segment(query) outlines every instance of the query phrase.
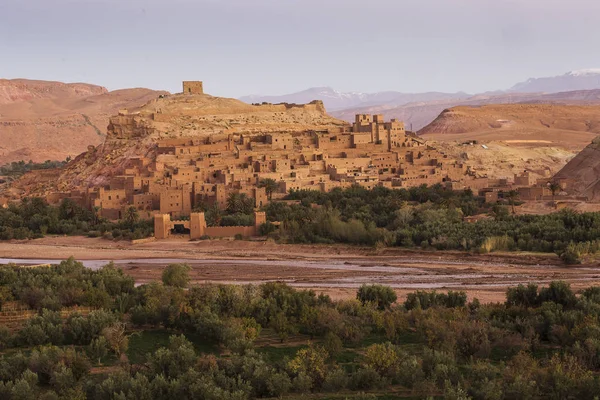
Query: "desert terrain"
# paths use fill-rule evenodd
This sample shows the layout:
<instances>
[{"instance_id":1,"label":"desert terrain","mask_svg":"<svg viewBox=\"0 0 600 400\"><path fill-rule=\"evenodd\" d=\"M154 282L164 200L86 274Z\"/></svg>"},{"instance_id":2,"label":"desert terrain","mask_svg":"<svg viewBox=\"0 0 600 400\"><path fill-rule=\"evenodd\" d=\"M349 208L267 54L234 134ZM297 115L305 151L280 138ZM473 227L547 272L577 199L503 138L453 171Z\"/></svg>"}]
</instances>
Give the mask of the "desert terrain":
<instances>
[{"instance_id":1,"label":"desert terrain","mask_svg":"<svg viewBox=\"0 0 600 400\"><path fill-rule=\"evenodd\" d=\"M546 284L553 280L565 280L576 290L600 284L600 265L564 266L556 256L539 254L499 253L483 255L454 252L411 251L391 248L379 249L338 245L285 245L262 241L209 240L193 242L178 236L167 241L133 244L78 237L47 237L42 240L0 242L0 264L27 258L23 263L47 263L73 257L94 268L112 261L141 284L160 279L163 268L169 263L185 262L192 266L191 278L193 283L214 283L255 284L270 281L283 281L295 287L313 289L336 298L353 298L358 287L364 283L378 283L392 286L401 299L414 290L465 290L470 298L475 297L484 302L504 301L506 288L521 283Z\"/></svg>"},{"instance_id":2,"label":"desert terrain","mask_svg":"<svg viewBox=\"0 0 600 400\"><path fill-rule=\"evenodd\" d=\"M445 110L430 124L419 131L421 137L434 142L446 153L457 159L463 160L474 172L494 178L509 177L524 170L537 171L542 176L553 176L591 142L600 132L600 106L544 104L500 104L480 106L461 106ZM472 141L476 141L475 145L464 145Z\"/></svg>"},{"instance_id":3,"label":"desert terrain","mask_svg":"<svg viewBox=\"0 0 600 400\"><path fill-rule=\"evenodd\" d=\"M64 160L68 155L73 158L91 146L96 146L103 142L110 115L116 114L119 109L138 107L159 96L169 92L138 88L109 91L104 87L83 83L66 83L18 79L12 80L0 79L0 165L22 160L27 161L42 162L46 160Z\"/></svg>"}]
</instances>

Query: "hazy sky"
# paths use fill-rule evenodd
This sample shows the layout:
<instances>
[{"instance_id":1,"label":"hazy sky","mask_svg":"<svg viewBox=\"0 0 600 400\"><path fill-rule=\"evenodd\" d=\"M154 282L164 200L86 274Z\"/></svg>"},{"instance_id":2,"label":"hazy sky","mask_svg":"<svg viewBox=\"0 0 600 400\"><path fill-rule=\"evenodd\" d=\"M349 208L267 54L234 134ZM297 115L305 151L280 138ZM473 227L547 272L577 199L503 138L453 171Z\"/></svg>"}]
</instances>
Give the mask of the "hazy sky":
<instances>
[{"instance_id":1,"label":"hazy sky","mask_svg":"<svg viewBox=\"0 0 600 400\"><path fill-rule=\"evenodd\" d=\"M552 76L576 69L600 67L600 1L594 0L108 0L0 0L0 77L89 82L115 89L129 87L147 87L178 92L181 80L203 80L207 92L216 95L236 97L248 94L282 94L315 86L330 86L342 91L371 91L396 90L406 92L441 91L479 92L507 88L530 77Z\"/></svg>"}]
</instances>

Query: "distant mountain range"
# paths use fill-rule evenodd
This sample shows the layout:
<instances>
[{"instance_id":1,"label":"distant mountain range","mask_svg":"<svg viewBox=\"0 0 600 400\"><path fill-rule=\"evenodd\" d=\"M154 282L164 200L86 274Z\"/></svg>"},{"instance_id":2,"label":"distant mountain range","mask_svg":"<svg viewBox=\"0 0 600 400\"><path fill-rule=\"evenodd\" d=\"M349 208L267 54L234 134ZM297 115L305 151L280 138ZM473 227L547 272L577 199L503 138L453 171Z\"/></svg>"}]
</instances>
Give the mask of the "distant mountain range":
<instances>
[{"instance_id":1,"label":"distant mountain range","mask_svg":"<svg viewBox=\"0 0 600 400\"><path fill-rule=\"evenodd\" d=\"M427 102L441 100L457 100L469 98L471 95L462 92L456 93L426 92L428 93L403 93L394 91L390 91L371 93L349 92L340 92L328 87L317 87L286 95L270 96L253 95L242 97L239 100L249 103L260 103L264 102L273 103L307 103L313 100L322 100L328 111L335 111L360 106L371 106L384 104L391 105L401 105L416 102Z\"/></svg>"},{"instance_id":2,"label":"distant mountain range","mask_svg":"<svg viewBox=\"0 0 600 400\"><path fill-rule=\"evenodd\" d=\"M584 70L572 71L560 76L537 78L531 78L526 81L517 84L508 90L510 92L529 92L527 93L536 92L551 93L571 91L582 90L600 89L600 69L586 69Z\"/></svg>"},{"instance_id":3,"label":"distant mountain range","mask_svg":"<svg viewBox=\"0 0 600 400\"><path fill-rule=\"evenodd\" d=\"M479 94L430 92L424 93L405 93L393 91L370 93L348 92L340 92L328 87L311 88L303 91L284 95L254 95L241 97L240 100L249 103L282 103L305 103L315 100L322 100L327 110L334 116L351 122L355 114L364 113L382 113L388 118L397 118L405 121L409 129L418 130L432 121L446 108L461 105L477 105L499 103L524 103L547 102L565 104L600 104L600 92L594 89L600 89L600 69L585 69L587 70L572 71L560 76L529 79L515 85L510 89Z\"/></svg>"}]
</instances>

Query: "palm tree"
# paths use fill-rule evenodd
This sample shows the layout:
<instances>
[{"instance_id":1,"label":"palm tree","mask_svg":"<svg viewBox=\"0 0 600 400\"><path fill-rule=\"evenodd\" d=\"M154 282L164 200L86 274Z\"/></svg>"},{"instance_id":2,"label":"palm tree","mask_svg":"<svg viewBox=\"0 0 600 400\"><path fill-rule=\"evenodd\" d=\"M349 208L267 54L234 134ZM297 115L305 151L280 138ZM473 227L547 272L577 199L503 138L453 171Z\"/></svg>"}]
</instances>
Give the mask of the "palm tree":
<instances>
[{"instance_id":1,"label":"palm tree","mask_svg":"<svg viewBox=\"0 0 600 400\"><path fill-rule=\"evenodd\" d=\"M509 192L505 194L505 198L508 199L509 203L511 206L512 210L512 214L516 214L515 207L515 202L517 198L518 200L519 195L518 191L514 190L510 190Z\"/></svg>"},{"instance_id":2,"label":"palm tree","mask_svg":"<svg viewBox=\"0 0 600 400\"><path fill-rule=\"evenodd\" d=\"M552 202L553 200L554 202L556 193L560 191L562 188L558 182L555 181L548 183L548 187L552 194Z\"/></svg>"},{"instance_id":3,"label":"palm tree","mask_svg":"<svg viewBox=\"0 0 600 400\"><path fill-rule=\"evenodd\" d=\"M97 225L100 221L100 212L101 208L99 206L96 206L92 207L92 225Z\"/></svg>"},{"instance_id":4,"label":"palm tree","mask_svg":"<svg viewBox=\"0 0 600 400\"><path fill-rule=\"evenodd\" d=\"M278 190L279 189L279 185L278 184L274 179L270 178L267 178L263 179L259 182L258 187L264 187L269 200L272 200L272 194Z\"/></svg>"},{"instance_id":5,"label":"palm tree","mask_svg":"<svg viewBox=\"0 0 600 400\"><path fill-rule=\"evenodd\" d=\"M230 214L234 214L240 212L240 211L243 207L243 199L239 193L230 193L230 194L227 199L227 207L226 205L227 210Z\"/></svg>"},{"instance_id":6,"label":"palm tree","mask_svg":"<svg viewBox=\"0 0 600 400\"><path fill-rule=\"evenodd\" d=\"M139 214L137 208L134 206L129 206L126 211L125 214L125 218L129 225L132 227L139 218Z\"/></svg>"},{"instance_id":7,"label":"palm tree","mask_svg":"<svg viewBox=\"0 0 600 400\"><path fill-rule=\"evenodd\" d=\"M206 222L208 226L219 226L221 221L222 215L222 213L218 205L219 204L214 203L214 204L210 206L206 209L205 214Z\"/></svg>"}]
</instances>

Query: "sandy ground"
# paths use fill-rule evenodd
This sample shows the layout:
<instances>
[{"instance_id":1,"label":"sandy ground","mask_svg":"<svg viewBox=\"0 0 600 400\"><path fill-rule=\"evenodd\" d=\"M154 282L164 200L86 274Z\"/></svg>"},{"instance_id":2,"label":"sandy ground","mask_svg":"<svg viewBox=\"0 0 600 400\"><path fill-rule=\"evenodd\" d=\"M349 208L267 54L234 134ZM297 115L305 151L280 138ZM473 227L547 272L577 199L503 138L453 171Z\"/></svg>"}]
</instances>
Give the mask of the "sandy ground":
<instances>
[{"instance_id":1,"label":"sandy ground","mask_svg":"<svg viewBox=\"0 0 600 400\"><path fill-rule=\"evenodd\" d=\"M243 284L271 281L283 281L296 287L313 289L338 299L355 297L357 288L364 283L380 283L394 287L401 300L408 293L419 289L454 290L465 290L471 298L475 297L484 302L503 301L507 287L530 282L544 284L554 280L569 281L576 290L593 285L600 285L600 264L565 267L555 255L509 254L475 255L456 252L410 251L399 249L380 249L353 247L341 245L282 245L271 242L219 240L198 241L194 242L179 238L134 245L128 243L78 237L48 237L43 239L24 241L0 242L0 263L13 259L29 259L26 263L33 263L64 259L72 256L93 268L111 260L139 283L159 280L164 267L171 262L186 262L192 266L191 276L194 283L214 282Z\"/></svg>"}]
</instances>

